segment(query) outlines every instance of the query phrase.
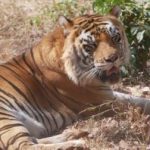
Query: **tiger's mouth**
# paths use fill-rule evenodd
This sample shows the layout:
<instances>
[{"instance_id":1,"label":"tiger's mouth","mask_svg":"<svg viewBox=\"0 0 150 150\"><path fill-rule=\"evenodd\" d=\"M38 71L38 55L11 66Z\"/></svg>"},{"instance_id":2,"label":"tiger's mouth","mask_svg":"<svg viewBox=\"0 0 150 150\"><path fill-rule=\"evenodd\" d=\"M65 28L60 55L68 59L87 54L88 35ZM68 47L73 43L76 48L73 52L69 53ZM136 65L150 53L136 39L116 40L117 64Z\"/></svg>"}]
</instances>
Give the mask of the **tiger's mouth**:
<instances>
[{"instance_id":1,"label":"tiger's mouth","mask_svg":"<svg viewBox=\"0 0 150 150\"><path fill-rule=\"evenodd\" d=\"M103 82L107 82L111 84L113 84L119 81L120 77L120 69L117 67L114 66L108 70L101 71L103 72L101 74L98 78Z\"/></svg>"},{"instance_id":2,"label":"tiger's mouth","mask_svg":"<svg viewBox=\"0 0 150 150\"><path fill-rule=\"evenodd\" d=\"M107 76L109 76L115 73L118 73L119 72L119 68L114 66L113 67L106 71Z\"/></svg>"}]
</instances>

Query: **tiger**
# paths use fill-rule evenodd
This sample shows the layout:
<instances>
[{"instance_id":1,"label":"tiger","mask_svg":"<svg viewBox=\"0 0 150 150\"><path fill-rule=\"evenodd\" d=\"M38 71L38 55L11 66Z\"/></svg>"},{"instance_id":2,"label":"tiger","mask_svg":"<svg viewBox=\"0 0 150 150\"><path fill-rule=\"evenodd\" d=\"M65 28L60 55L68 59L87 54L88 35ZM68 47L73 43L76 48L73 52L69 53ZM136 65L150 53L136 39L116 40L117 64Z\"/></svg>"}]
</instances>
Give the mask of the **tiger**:
<instances>
[{"instance_id":1,"label":"tiger","mask_svg":"<svg viewBox=\"0 0 150 150\"><path fill-rule=\"evenodd\" d=\"M79 16L72 19L70 19L64 16L60 16L53 30L45 36L43 38L37 45L18 56L14 57L7 62L0 65L0 150L47 150L83 148L83 149L87 147L84 140L75 138L81 134L76 131L67 130L58 135L58 133L79 119L78 113L90 106L94 106L102 104L106 101L109 100L121 99L121 101L133 99L124 94L114 93L109 85L117 83L120 79L120 66L124 64L128 63L130 53L127 38L122 24L118 17L120 16L121 10L118 6L114 6L107 15L92 14ZM141 102L138 98L136 102Z\"/></svg>"}]
</instances>

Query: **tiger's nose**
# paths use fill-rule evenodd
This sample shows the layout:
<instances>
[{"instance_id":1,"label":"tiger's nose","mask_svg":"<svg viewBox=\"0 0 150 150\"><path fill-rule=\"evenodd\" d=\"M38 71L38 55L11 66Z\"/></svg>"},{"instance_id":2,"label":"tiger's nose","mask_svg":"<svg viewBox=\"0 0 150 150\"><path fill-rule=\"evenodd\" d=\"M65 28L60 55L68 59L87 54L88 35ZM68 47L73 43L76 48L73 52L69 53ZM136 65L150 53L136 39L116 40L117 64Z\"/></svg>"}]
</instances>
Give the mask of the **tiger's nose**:
<instances>
[{"instance_id":1,"label":"tiger's nose","mask_svg":"<svg viewBox=\"0 0 150 150\"><path fill-rule=\"evenodd\" d=\"M116 54L112 54L114 55L111 55L107 58L105 58L106 63L107 62L111 62L111 63L116 61L118 59L118 55Z\"/></svg>"}]
</instances>

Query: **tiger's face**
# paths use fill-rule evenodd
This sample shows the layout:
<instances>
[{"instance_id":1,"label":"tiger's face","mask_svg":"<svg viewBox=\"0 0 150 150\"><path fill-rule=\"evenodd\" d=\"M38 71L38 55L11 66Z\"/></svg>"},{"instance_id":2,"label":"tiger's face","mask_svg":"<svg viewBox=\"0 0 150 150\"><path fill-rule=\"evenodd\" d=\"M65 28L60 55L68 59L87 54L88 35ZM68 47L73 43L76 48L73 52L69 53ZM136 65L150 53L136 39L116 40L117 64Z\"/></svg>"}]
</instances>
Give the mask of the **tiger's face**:
<instances>
[{"instance_id":1,"label":"tiger's face","mask_svg":"<svg viewBox=\"0 0 150 150\"><path fill-rule=\"evenodd\" d=\"M120 75L120 66L124 63L128 62L129 56L129 52L127 39L122 25L120 21L117 18L119 14L120 8L116 7L111 10L111 14L106 16L92 15L87 15L75 18L73 21L67 19L63 17L59 19L62 25L63 23L63 27L65 39L63 56L62 57L64 64L65 71L70 79L76 84L85 85L90 83L96 81L111 83L116 83L119 79Z\"/></svg>"}]
</instances>

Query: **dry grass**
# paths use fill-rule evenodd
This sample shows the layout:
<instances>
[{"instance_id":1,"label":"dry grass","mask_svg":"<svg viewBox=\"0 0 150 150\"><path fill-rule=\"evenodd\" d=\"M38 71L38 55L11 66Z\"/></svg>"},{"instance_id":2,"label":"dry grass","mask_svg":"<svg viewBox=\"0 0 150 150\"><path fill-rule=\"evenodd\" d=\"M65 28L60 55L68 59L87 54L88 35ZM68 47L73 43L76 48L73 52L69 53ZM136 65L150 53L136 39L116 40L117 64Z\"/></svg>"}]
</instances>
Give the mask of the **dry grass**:
<instances>
[{"instance_id":1,"label":"dry grass","mask_svg":"<svg viewBox=\"0 0 150 150\"><path fill-rule=\"evenodd\" d=\"M12 0L0 0L0 62L6 61L10 58L21 53L32 46L41 39L41 37L52 29L53 24L59 14L65 13L67 15L73 16L75 12L77 15L81 12L83 13L89 11L90 6L90 2L83 0L78 0L79 4L77 6L74 4L65 6L57 5L56 0ZM112 104L111 110L115 110L114 116L104 117L105 115L99 111L97 115L90 118L84 121L79 121L72 127L76 128L87 129L90 133L88 138L86 138L88 144L92 150L103 150L107 149L124 150L137 150L137 149L141 150L150 149L148 147L150 140L150 125L149 116L142 115L138 109L130 106L124 106L120 104ZM126 87L126 91L133 93L132 91ZM138 91L140 91L142 87L140 85ZM124 86L118 86L124 89ZM85 7L85 2L87 3ZM119 89L118 87L114 88ZM150 97L150 94L147 96Z\"/></svg>"},{"instance_id":2,"label":"dry grass","mask_svg":"<svg viewBox=\"0 0 150 150\"><path fill-rule=\"evenodd\" d=\"M96 114L96 117L89 117L91 118L85 121L81 121L75 124L74 127L86 130L90 133L88 137L89 138L86 138L88 144L87 145L93 150L121 150L135 150L139 149L140 150L146 150L150 141L150 120L149 116L144 116L146 115L141 114L140 109L132 106L126 106L126 107L120 104L115 103L115 107L120 108L115 111L116 112L113 116L105 117L101 115Z\"/></svg>"},{"instance_id":3,"label":"dry grass","mask_svg":"<svg viewBox=\"0 0 150 150\"><path fill-rule=\"evenodd\" d=\"M22 1L18 0L0 0L0 14L1 12L0 19L0 51L1 55L0 56L0 60L1 62L6 60L15 55L33 46L33 44L39 40L43 34L49 30L50 30L51 26L51 24L50 19L46 18L45 19L43 15L43 21L41 18L41 25L37 26L38 25L31 23L35 20L32 20L37 16L41 16L45 7L50 6L50 0L42 0L44 1L37 0L26 0Z\"/></svg>"}]
</instances>

